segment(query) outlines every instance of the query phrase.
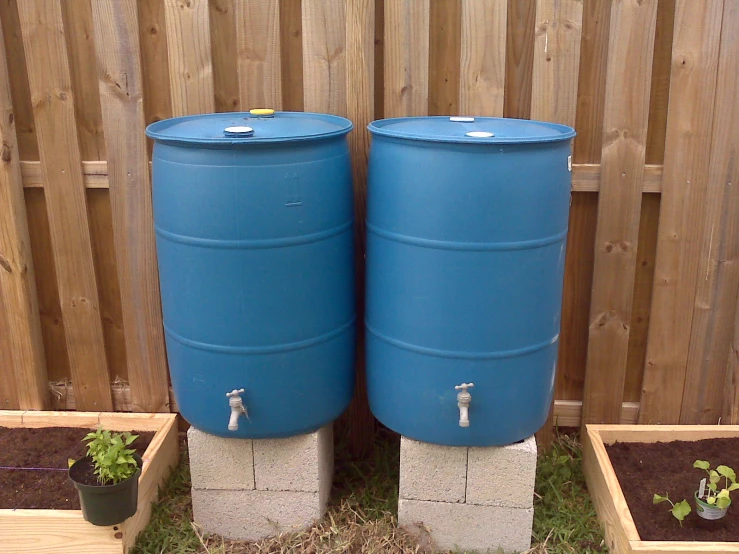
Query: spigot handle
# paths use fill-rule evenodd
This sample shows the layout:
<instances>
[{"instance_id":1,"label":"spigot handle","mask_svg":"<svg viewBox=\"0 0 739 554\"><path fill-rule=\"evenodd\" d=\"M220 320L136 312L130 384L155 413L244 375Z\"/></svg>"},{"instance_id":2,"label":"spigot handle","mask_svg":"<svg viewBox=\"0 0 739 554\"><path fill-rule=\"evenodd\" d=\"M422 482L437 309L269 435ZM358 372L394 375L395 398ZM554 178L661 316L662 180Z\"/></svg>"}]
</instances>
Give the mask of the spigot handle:
<instances>
[{"instance_id":1,"label":"spigot handle","mask_svg":"<svg viewBox=\"0 0 739 554\"><path fill-rule=\"evenodd\" d=\"M463 390L461 391L467 392L468 387L469 388L474 387L474 383L462 383L461 385L455 386L455 390Z\"/></svg>"},{"instance_id":2,"label":"spigot handle","mask_svg":"<svg viewBox=\"0 0 739 554\"><path fill-rule=\"evenodd\" d=\"M245 389L241 388L243 389L234 389L230 392L225 394L228 398L235 397L236 397L245 392Z\"/></svg>"}]
</instances>

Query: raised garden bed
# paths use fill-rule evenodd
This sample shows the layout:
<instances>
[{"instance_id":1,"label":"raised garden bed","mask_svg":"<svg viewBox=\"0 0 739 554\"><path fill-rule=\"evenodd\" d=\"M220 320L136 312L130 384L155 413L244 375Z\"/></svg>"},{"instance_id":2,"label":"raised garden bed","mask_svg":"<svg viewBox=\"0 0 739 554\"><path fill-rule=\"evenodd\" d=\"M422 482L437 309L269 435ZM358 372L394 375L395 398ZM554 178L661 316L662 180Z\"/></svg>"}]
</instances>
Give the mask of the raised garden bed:
<instances>
[{"instance_id":1,"label":"raised garden bed","mask_svg":"<svg viewBox=\"0 0 739 554\"><path fill-rule=\"evenodd\" d=\"M28 554L54 553L85 554L125 554L134 543L137 535L147 524L151 515L151 504L157 497L159 487L178 460L178 447L176 414L139 414L92 412L68 412L0 411L0 427L50 428L55 427L93 429L99 426L115 431L137 431L154 433L142 456L144 462L139 484L138 512L119 526L97 527L85 521L79 509L0 509L0 552L7 554L23 553Z\"/></svg>"},{"instance_id":2,"label":"raised garden bed","mask_svg":"<svg viewBox=\"0 0 739 554\"><path fill-rule=\"evenodd\" d=\"M739 426L677 426L587 425L583 438L583 464L588 487L606 536L606 541L612 554L676 554L685 553L722 554L739 554L739 543L710 540L709 536L726 536L725 530L715 530L710 534L703 533L700 529L694 529L692 535L700 540L678 540L679 525L677 521L669 521L670 515L666 513L663 505L651 506L653 521L646 521L648 512L644 506L645 498L639 498L645 494L650 498L654 493L665 494L665 490L651 490L636 494L633 488L628 489L632 503L639 503L638 511L645 538L641 536L609 454L607 445L618 443L667 443L675 441L695 442L707 439L739 439ZM639 458L639 462L648 465L642 469L644 474L652 474L657 470L649 467L649 463L659 463L659 457L666 456L668 445L658 445L654 448L643 448L635 444L630 447L614 447L614 455L625 485L632 488L639 481L645 488L665 486L666 482L645 482L636 475L627 475L629 471L625 464L626 460ZM651 524L664 517L669 524L673 522L675 531L673 540L646 540L646 535L659 534L660 530L653 529ZM713 463L722 463L717 457L720 444L709 444L704 446L705 459L714 456ZM692 445L673 445L676 452L692 462L695 451L691 451ZM666 479L677 487L669 496L682 499L677 471L674 467L673 482L667 474ZM732 506L726 518L736 518L739 511L736 506ZM700 473L686 468L694 476L696 485L701 478ZM671 469L669 464L660 470L669 473ZM695 525L695 519L691 519L686 527ZM687 462L677 460L681 467ZM696 514L691 514L690 518L697 518ZM686 528L687 536L692 534ZM633 456L634 452L641 455Z\"/></svg>"}]
</instances>

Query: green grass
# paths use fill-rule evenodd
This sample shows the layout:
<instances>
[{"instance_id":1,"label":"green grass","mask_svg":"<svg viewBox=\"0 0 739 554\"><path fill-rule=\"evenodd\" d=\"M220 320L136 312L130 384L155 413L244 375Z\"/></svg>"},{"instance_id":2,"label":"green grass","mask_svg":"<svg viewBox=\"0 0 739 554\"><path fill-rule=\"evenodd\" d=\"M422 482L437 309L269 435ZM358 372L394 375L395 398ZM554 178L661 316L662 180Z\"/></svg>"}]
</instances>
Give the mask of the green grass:
<instances>
[{"instance_id":1,"label":"green grass","mask_svg":"<svg viewBox=\"0 0 739 554\"><path fill-rule=\"evenodd\" d=\"M378 435L373 459L357 461L351 459L344 444L337 444L334 485L327 515L310 530L257 542L229 541L216 536L206 536L191 523L190 480L186 449L184 442L181 462L161 492L159 502L154 506L151 522L140 536L131 554L210 554L305 553L309 554L372 553L403 554L434 552L427 538L420 541L398 528L396 519L399 452L399 437L391 432L382 430ZM552 450L540 456L537 475L532 554L586 554L606 552L591 501L586 491L581 468L581 450L575 433L558 435Z\"/></svg>"}]
</instances>

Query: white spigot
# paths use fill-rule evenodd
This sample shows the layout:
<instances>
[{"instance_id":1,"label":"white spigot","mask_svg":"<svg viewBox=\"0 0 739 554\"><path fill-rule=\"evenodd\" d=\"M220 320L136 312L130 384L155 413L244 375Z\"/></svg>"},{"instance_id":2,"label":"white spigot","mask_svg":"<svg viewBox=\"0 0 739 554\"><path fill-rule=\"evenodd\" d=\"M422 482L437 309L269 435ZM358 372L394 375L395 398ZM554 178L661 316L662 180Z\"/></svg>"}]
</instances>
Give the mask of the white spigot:
<instances>
[{"instance_id":1,"label":"white spigot","mask_svg":"<svg viewBox=\"0 0 739 554\"><path fill-rule=\"evenodd\" d=\"M470 423L469 418L469 406L472 398L467 389L475 386L474 383L462 383L461 385L455 386L455 390L461 391L457 395L458 407L460 412L459 425L461 427L469 427Z\"/></svg>"},{"instance_id":2,"label":"white spigot","mask_svg":"<svg viewBox=\"0 0 739 554\"><path fill-rule=\"evenodd\" d=\"M238 430L238 419L242 414L248 417L248 414L240 395L244 393L245 389L235 389L225 395L229 398L229 405L231 408L231 412L228 425L229 432Z\"/></svg>"}]
</instances>

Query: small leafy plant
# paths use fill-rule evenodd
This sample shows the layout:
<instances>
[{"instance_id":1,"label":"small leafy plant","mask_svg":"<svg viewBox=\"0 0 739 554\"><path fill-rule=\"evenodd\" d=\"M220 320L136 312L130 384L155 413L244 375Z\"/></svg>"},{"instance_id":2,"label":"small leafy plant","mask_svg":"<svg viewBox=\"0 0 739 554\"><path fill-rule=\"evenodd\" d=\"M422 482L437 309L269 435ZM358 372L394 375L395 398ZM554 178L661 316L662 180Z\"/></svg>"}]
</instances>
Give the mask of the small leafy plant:
<instances>
[{"instance_id":1,"label":"small leafy plant","mask_svg":"<svg viewBox=\"0 0 739 554\"><path fill-rule=\"evenodd\" d=\"M88 433L82 440L87 443L87 454L93 461L95 474L102 485L111 484L116 484L130 477L136 472L138 465L134 457L135 450L128 447L139 437L128 432L120 433L112 433L108 430L98 429L96 431Z\"/></svg>"},{"instance_id":2,"label":"small leafy plant","mask_svg":"<svg viewBox=\"0 0 739 554\"><path fill-rule=\"evenodd\" d=\"M739 485L736 481L736 472L731 468L724 465L720 465L712 470L709 462L701 460L696 460L693 465L694 468L704 470L708 475L708 482L706 487L705 502L721 509L727 508L731 504L730 496L730 492L739 489ZM724 479L724 487L720 489L718 488L722 478Z\"/></svg>"},{"instance_id":3,"label":"small leafy plant","mask_svg":"<svg viewBox=\"0 0 739 554\"><path fill-rule=\"evenodd\" d=\"M672 507L670 511L677 520L682 528L682 522L687 515L691 512L691 507L685 499L674 504L669 498L668 493L663 496L654 493L653 502L654 505L667 501Z\"/></svg>"}]
</instances>

